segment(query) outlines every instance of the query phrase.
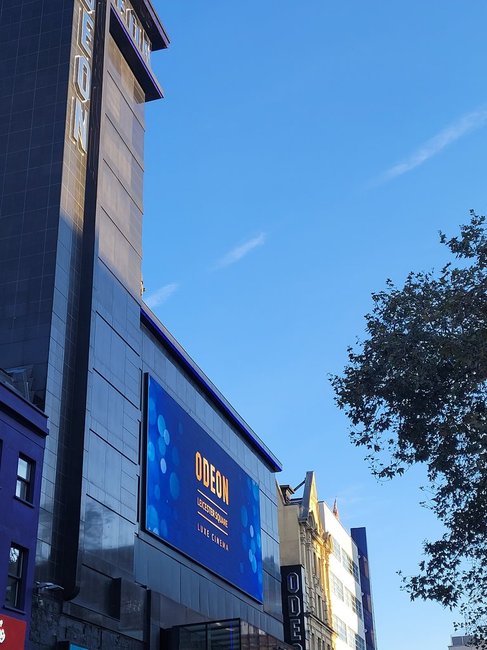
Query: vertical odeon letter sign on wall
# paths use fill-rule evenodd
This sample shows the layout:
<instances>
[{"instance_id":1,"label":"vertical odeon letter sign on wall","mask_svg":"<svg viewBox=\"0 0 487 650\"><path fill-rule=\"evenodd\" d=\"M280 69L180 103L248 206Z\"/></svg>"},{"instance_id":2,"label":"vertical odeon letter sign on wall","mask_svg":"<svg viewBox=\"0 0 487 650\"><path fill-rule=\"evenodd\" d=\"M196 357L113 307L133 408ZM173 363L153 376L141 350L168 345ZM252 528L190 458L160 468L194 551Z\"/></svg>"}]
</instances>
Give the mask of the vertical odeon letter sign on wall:
<instances>
[{"instance_id":1,"label":"vertical odeon letter sign on wall","mask_svg":"<svg viewBox=\"0 0 487 650\"><path fill-rule=\"evenodd\" d=\"M96 0L81 0L80 4L77 43L79 53L75 55L73 84L76 91L73 101L71 137L77 144L82 153L87 153L89 113L91 93L91 82L94 38L95 18Z\"/></svg>"},{"instance_id":2,"label":"vertical odeon letter sign on wall","mask_svg":"<svg viewBox=\"0 0 487 650\"><path fill-rule=\"evenodd\" d=\"M304 612L303 583L303 571L300 565L294 566L285 566L281 567L282 588L283 602L284 626L284 633L285 641L293 646L298 650L306 650L306 638Z\"/></svg>"}]
</instances>

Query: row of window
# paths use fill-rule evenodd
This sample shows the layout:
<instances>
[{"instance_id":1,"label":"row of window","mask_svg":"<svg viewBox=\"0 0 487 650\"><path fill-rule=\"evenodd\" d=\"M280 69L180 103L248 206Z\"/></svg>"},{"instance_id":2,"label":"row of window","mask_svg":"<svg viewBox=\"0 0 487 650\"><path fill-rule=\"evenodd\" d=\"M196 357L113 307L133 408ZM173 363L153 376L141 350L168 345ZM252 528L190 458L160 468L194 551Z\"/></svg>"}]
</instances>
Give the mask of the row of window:
<instances>
[{"instance_id":1,"label":"row of window","mask_svg":"<svg viewBox=\"0 0 487 650\"><path fill-rule=\"evenodd\" d=\"M359 567L353 560L347 552L342 548L337 540L332 536L332 551L335 556L342 564L354 577L357 582L360 583L359 572Z\"/></svg>"},{"instance_id":2,"label":"row of window","mask_svg":"<svg viewBox=\"0 0 487 650\"><path fill-rule=\"evenodd\" d=\"M311 633L311 639L310 650L331 650L331 646L330 645L326 640L321 638L320 636L316 635L316 637L314 633Z\"/></svg>"},{"instance_id":3,"label":"row of window","mask_svg":"<svg viewBox=\"0 0 487 650\"><path fill-rule=\"evenodd\" d=\"M352 648L355 650L365 650L365 642L363 638L352 630L349 626L338 617L333 614L333 626L335 631L340 639L348 644Z\"/></svg>"},{"instance_id":4,"label":"row of window","mask_svg":"<svg viewBox=\"0 0 487 650\"><path fill-rule=\"evenodd\" d=\"M359 618L363 619L362 605L359 599L343 584L341 580L331 573L331 577L332 589L333 593L350 607Z\"/></svg>"},{"instance_id":5,"label":"row of window","mask_svg":"<svg viewBox=\"0 0 487 650\"><path fill-rule=\"evenodd\" d=\"M12 543L9 552L9 559L7 577L7 585L5 597L5 605L17 609L22 609L24 604L24 589L25 573L27 565L27 550L18 544ZM34 486L35 462L23 454L19 454L17 464L17 473L15 491L15 497L27 503L32 503L34 495ZM2 450L2 442L0 439L0 455Z\"/></svg>"}]
</instances>

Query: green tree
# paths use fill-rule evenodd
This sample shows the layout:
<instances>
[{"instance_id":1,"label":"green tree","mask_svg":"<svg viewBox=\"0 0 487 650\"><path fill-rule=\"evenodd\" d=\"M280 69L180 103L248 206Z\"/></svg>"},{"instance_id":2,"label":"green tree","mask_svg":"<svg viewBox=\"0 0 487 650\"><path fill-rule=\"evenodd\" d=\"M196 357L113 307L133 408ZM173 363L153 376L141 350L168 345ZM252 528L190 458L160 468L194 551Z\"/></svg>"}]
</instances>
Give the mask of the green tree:
<instances>
[{"instance_id":1,"label":"green tree","mask_svg":"<svg viewBox=\"0 0 487 650\"><path fill-rule=\"evenodd\" d=\"M487 236L485 218L471 211L470 223L461 227L459 236L448 239L440 232L440 241L448 247L453 258L440 272L410 273L403 287L398 289L389 279L384 291L372 294L374 308L366 317L366 339L348 350L348 362L342 375L331 377L336 401L351 421L350 436L353 444L365 448L372 472L381 479L402 475L407 467L417 463L425 464L428 480L426 506L431 508L446 530L439 540L424 542L424 553L417 576L404 578L404 586L411 598L437 601L447 608L459 608L462 625L479 640L487 638L487 257Z\"/></svg>"}]
</instances>

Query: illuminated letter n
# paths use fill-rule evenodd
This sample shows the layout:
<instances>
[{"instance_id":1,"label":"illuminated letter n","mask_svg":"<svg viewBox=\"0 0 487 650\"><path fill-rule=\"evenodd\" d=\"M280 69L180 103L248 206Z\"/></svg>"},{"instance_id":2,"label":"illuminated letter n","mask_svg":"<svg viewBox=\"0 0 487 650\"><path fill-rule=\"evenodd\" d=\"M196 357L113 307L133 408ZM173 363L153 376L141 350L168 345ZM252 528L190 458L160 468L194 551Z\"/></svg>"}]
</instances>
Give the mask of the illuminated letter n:
<instances>
[{"instance_id":1,"label":"illuminated letter n","mask_svg":"<svg viewBox=\"0 0 487 650\"><path fill-rule=\"evenodd\" d=\"M88 111L86 107L85 108L77 97L74 101L73 120L73 125L72 136L74 140L78 145L81 151L85 153L87 152L88 126Z\"/></svg>"}]
</instances>

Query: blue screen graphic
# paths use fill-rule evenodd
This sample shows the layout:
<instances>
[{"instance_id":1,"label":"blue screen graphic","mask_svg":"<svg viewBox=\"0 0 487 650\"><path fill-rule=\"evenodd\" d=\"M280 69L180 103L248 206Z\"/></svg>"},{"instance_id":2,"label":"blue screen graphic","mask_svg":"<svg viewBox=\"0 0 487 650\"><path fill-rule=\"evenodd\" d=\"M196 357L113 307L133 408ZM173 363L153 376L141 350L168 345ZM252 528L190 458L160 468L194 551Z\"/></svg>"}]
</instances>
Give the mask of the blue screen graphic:
<instances>
[{"instance_id":1,"label":"blue screen graphic","mask_svg":"<svg viewBox=\"0 0 487 650\"><path fill-rule=\"evenodd\" d=\"M261 535L258 485L164 390L151 376L147 377L146 530L261 602L263 597Z\"/></svg>"}]
</instances>

